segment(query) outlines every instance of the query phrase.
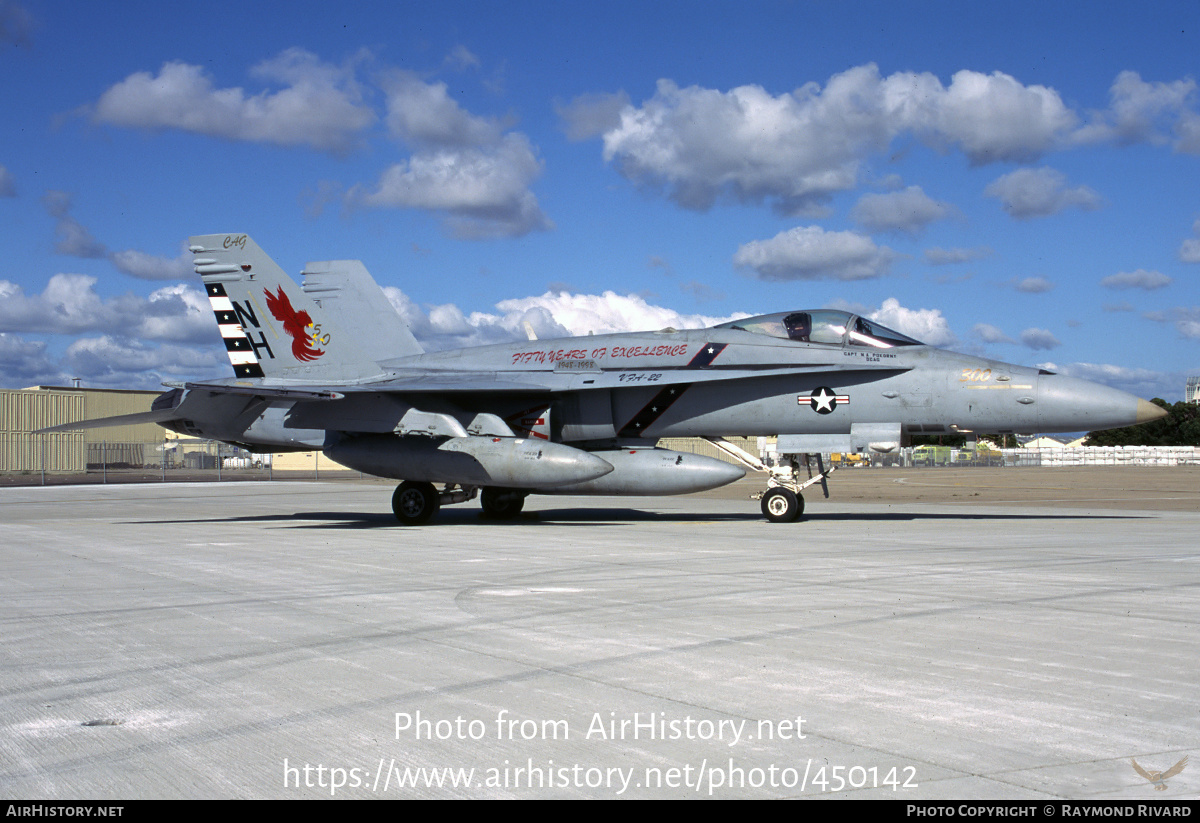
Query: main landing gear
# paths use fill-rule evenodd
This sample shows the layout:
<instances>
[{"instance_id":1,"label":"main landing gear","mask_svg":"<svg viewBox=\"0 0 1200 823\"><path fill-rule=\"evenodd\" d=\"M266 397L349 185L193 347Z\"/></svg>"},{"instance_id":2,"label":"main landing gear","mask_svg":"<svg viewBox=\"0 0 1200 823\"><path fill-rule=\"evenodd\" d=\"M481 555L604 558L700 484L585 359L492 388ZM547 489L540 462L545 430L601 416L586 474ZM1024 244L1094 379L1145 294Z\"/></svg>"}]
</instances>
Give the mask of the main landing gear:
<instances>
[{"instance_id":1,"label":"main landing gear","mask_svg":"<svg viewBox=\"0 0 1200 823\"><path fill-rule=\"evenodd\" d=\"M764 516L771 522L794 522L802 516L804 508L804 501L803 496L783 487L778 487L770 489L761 496L761 509Z\"/></svg>"},{"instance_id":2,"label":"main landing gear","mask_svg":"<svg viewBox=\"0 0 1200 823\"><path fill-rule=\"evenodd\" d=\"M483 489L481 493L481 504L485 517L496 520L508 520L519 514L523 507L527 494L517 490L489 487Z\"/></svg>"},{"instance_id":3,"label":"main landing gear","mask_svg":"<svg viewBox=\"0 0 1200 823\"><path fill-rule=\"evenodd\" d=\"M395 516L402 524L413 526L426 523L436 514L441 505L440 496L431 482L405 481L398 486L393 495L392 506Z\"/></svg>"},{"instance_id":4,"label":"main landing gear","mask_svg":"<svg viewBox=\"0 0 1200 823\"><path fill-rule=\"evenodd\" d=\"M813 484L820 483L825 497L829 497L827 478L837 467L824 468L821 454L778 454L774 465L769 465L754 455L720 438L705 438L716 447L754 470L769 473L767 490L752 495L752 499L761 499L761 511L768 521L775 523L788 523L798 521L803 514L805 506L802 491ZM807 480L801 480L802 467L807 473Z\"/></svg>"},{"instance_id":5,"label":"main landing gear","mask_svg":"<svg viewBox=\"0 0 1200 823\"><path fill-rule=\"evenodd\" d=\"M429 482L405 481L396 488L392 498L392 509L398 521L404 525L415 526L425 524L435 516L442 505L466 502L480 496L484 517L496 520L505 520L513 518L521 512L527 495L525 491L513 489L488 487L481 490L476 487L464 487L449 483L441 493Z\"/></svg>"}]
</instances>

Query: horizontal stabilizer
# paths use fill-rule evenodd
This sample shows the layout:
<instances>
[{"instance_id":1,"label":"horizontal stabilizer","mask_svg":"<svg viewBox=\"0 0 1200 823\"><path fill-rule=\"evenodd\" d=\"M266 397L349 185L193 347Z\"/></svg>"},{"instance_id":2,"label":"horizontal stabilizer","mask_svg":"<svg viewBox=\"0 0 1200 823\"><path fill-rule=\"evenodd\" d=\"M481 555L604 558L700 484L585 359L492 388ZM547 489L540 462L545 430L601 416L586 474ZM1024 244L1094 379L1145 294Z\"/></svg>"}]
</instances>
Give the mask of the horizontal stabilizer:
<instances>
[{"instance_id":1,"label":"horizontal stabilizer","mask_svg":"<svg viewBox=\"0 0 1200 823\"><path fill-rule=\"evenodd\" d=\"M56 432L152 423L161 423L177 419L181 419L177 413L176 409L161 409L152 411L100 418L87 419L37 430L32 434L42 434Z\"/></svg>"}]
</instances>

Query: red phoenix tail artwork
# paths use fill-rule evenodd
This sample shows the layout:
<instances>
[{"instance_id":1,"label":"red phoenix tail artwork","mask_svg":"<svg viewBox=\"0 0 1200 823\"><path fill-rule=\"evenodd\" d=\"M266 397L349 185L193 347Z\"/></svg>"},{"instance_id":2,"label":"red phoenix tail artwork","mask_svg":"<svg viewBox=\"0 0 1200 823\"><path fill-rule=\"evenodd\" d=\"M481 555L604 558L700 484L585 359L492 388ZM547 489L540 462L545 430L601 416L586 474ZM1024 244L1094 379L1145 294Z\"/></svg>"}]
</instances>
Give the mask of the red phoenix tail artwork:
<instances>
[{"instance_id":1,"label":"red phoenix tail artwork","mask_svg":"<svg viewBox=\"0 0 1200 823\"><path fill-rule=\"evenodd\" d=\"M275 318L283 324L284 331L293 338L291 350L296 360L303 362L315 360L324 354L324 350L313 347L310 341L316 336L306 332L306 328L314 325L311 316L304 310L297 311L292 305L281 285L276 295L264 289L268 309Z\"/></svg>"}]
</instances>

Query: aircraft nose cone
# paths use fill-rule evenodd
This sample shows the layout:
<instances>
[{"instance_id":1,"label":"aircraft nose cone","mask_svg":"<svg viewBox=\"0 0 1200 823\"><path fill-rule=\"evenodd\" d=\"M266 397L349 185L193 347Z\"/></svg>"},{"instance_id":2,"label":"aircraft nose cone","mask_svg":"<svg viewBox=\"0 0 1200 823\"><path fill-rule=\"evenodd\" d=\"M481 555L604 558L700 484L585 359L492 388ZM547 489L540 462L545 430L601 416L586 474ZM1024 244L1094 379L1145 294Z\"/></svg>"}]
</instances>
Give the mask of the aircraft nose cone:
<instances>
[{"instance_id":1,"label":"aircraft nose cone","mask_svg":"<svg viewBox=\"0 0 1200 823\"><path fill-rule=\"evenodd\" d=\"M1037 399L1039 430L1044 431L1086 431L1119 428L1155 420L1167 415L1164 410L1129 393L1099 384L1058 374L1039 375Z\"/></svg>"},{"instance_id":2,"label":"aircraft nose cone","mask_svg":"<svg viewBox=\"0 0 1200 823\"><path fill-rule=\"evenodd\" d=\"M1169 412L1161 407L1142 399L1138 399L1136 417L1136 423L1140 424L1154 421L1167 416Z\"/></svg>"}]
</instances>

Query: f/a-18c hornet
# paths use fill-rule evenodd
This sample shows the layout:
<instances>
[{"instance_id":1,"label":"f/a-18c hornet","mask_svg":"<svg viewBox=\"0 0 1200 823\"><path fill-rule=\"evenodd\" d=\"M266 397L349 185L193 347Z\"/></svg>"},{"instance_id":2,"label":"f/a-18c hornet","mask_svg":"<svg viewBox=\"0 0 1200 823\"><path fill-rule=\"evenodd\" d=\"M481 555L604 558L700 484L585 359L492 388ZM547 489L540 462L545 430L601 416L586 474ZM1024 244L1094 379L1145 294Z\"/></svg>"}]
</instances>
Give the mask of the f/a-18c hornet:
<instances>
[{"instance_id":1,"label":"f/a-18c hornet","mask_svg":"<svg viewBox=\"0 0 1200 823\"><path fill-rule=\"evenodd\" d=\"M771 473L760 498L763 514L775 523L797 520L803 511L802 489L828 474L818 455L833 452L895 453L912 433L1079 431L1121 427L1160 418L1161 408L1122 391L1051 372L940 350L853 313L826 309L787 311L728 322L711 328L613 334L501 344L425 353L359 260L308 263L299 287L246 234L217 234L190 238L195 270L202 278L235 374L234 378L177 384L154 401L151 412L55 427L60 429L152 421L182 433L224 441L255 451L320 450L333 460L364 473L402 480L391 500L396 517L406 525L424 524L445 504L480 498L484 513L496 519L516 516L528 494L655 495L690 493L726 485L746 474L731 462L655 447L663 437L704 437L750 467ZM769 467L722 438L777 435L781 461Z\"/></svg>"}]
</instances>

